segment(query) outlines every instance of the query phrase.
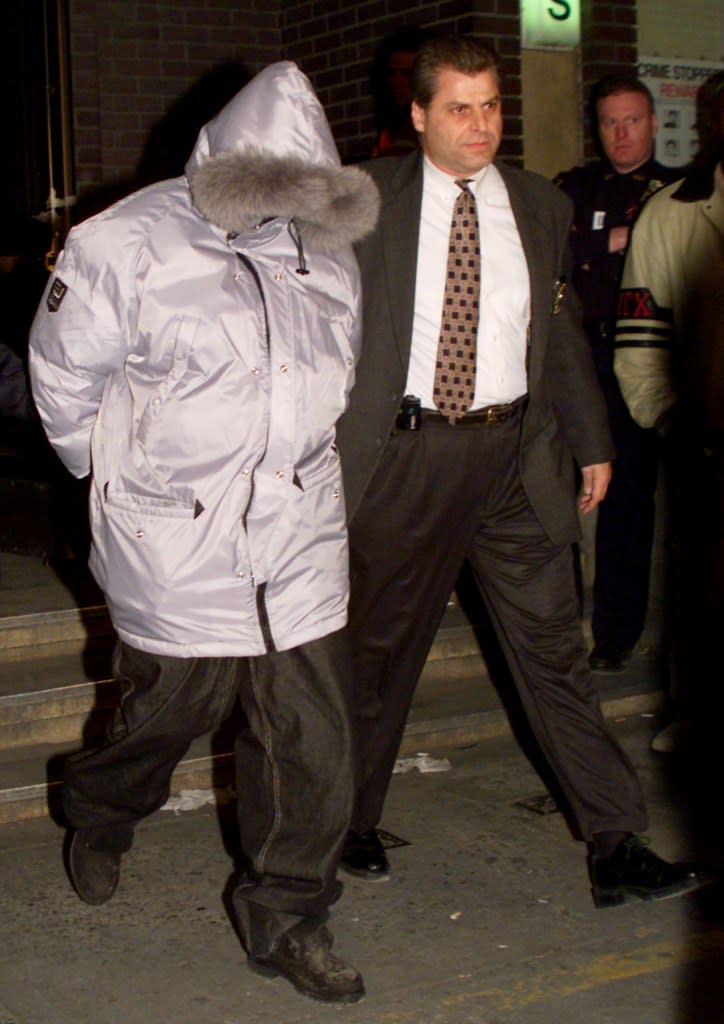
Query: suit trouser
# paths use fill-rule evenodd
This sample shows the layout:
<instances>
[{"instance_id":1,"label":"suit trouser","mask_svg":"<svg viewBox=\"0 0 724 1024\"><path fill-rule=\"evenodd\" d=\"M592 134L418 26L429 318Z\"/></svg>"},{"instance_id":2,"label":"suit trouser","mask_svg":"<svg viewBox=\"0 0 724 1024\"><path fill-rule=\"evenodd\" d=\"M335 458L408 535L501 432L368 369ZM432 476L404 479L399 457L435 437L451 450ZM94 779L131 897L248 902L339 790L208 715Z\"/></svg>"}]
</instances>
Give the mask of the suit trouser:
<instances>
[{"instance_id":1,"label":"suit trouser","mask_svg":"<svg viewBox=\"0 0 724 1024\"><path fill-rule=\"evenodd\" d=\"M606 400L610 427L617 452L612 479L604 502L599 506L595 540L595 572L593 594L592 630L595 643L608 643L621 650L633 648L643 631L647 611L655 514L655 502L659 457L659 439L657 431L643 429L633 421L623 399L612 369L599 370L599 378Z\"/></svg>"},{"instance_id":2,"label":"suit trouser","mask_svg":"<svg viewBox=\"0 0 724 1024\"><path fill-rule=\"evenodd\" d=\"M358 796L351 827L361 832L378 824L415 687L464 559L468 558L518 689L529 724L569 804L584 839L606 830L639 831L647 826L644 800L633 765L607 731L591 680L579 616L572 546L552 544L538 522L523 488L518 467L520 416L498 424L455 425L423 418L422 430L396 432L389 440L370 487L350 527L351 583L350 626L357 707Z\"/></svg>"},{"instance_id":3,"label":"suit trouser","mask_svg":"<svg viewBox=\"0 0 724 1024\"><path fill-rule=\"evenodd\" d=\"M64 808L70 824L83 832L91 847L122 852L131 847L134 824L163 805L169 795L172 772L194 738L218 728L239 700L245 718L236 737L236 781L241 847L245 862L232 899L245 948L252 955L266 954L280 934L295 926L314 926L325 919L329 905L342 893L335 874L350 819L353 789L353 759L349 694L345 693L348 650L343 630L291 650L249 658L177 658L144 653L120 642L116 652L116 674L121 678L122 698L104 747L71 756L66 763L63 791Z\"/></svg>"}]
</instances>

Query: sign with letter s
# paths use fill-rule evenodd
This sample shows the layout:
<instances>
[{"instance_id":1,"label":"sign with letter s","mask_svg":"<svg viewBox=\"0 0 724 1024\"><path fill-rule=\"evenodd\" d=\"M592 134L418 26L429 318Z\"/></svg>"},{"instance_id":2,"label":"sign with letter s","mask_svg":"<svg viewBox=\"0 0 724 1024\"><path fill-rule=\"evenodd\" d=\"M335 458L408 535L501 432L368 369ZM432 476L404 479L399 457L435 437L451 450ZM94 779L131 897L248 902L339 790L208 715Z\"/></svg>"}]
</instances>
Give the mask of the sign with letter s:
<instances>
[{"instance_id":1,"label":"sign with letter s","mask_svg":"<svg viewBox=\"0 0 724 1024\"><path fill-rule=\"evenodd\" d=\"M578 45L580 38L580 0L520 0L522 47L538 49L550 48L559 49L571 49Z\"/></svg>"}]
</instances>

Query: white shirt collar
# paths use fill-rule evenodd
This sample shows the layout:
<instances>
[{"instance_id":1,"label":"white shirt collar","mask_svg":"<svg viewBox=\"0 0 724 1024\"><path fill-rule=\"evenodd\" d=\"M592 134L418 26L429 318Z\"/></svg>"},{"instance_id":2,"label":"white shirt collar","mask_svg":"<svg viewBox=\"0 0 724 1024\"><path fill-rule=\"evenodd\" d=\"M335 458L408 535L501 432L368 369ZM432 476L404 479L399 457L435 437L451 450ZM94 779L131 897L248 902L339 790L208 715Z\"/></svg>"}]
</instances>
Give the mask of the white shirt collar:
<instances>
[{"instance_id":1,"label":"white shirt collar","mask_svg":"<svg viewBox=\"0 0 724 1024\"><path fill-rule=\"evenodd\" d=\"M434 164L428 157L424 154L424 188L443 198L447 198L458 195L459 187L455 184L457 177L443 171ZM477 195L480 186L485 179L492 165L486 165L474 175L466 175L466 180L472 182L471 189Z\"/></svg>"}]
</instances>

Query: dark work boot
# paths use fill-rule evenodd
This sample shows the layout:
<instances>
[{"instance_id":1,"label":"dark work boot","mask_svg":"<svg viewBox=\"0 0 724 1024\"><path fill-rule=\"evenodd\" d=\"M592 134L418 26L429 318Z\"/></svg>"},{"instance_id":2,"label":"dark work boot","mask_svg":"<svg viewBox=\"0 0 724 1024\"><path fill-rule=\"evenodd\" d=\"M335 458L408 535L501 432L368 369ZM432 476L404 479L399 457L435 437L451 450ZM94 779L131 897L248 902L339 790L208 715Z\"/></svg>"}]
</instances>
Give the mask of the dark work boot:
<instances>
[{"instance_id":1,"label":"dark work boot","mask_svg":"<svg viewBox=\"0 0 724 1024\"><path fill-rule=\"evenodd\" d=\"M622 648L608 642L598 642L589 654L589 664L592 671L597 672L622 672L630 660L633 652L633 648Z\"/></svg>"},{"instance_id":2,"label":"dark work boot","mask_svg":"<svg viewBox=\"0 0 724 1024\"><path fill-rule=\"evenodd\" d=\"M300 992L315 999L331 1003L353 1003L359 1001L365 993L362 977L353 967L331 952L332 936L327 926L321 926L310 933L305 934L301 928L296 935L294 928L284 933L267 955L249 957L249 966L257 973L270 977L283 976Z\"/></svg>"},{"instance_id":3,"label":"dark work boot","mask_svg":"<svg viewBox=\"0 0 724 1024\"><path fill-rule=\"evenodd\" d=\"M67 867L69 875L76 892L83 901L92 905L100 905L111 899L117 887L120 875L121 852L92 849L81 831L75 831L71 837L67 854Z\"/></svg>"}]
</instances>

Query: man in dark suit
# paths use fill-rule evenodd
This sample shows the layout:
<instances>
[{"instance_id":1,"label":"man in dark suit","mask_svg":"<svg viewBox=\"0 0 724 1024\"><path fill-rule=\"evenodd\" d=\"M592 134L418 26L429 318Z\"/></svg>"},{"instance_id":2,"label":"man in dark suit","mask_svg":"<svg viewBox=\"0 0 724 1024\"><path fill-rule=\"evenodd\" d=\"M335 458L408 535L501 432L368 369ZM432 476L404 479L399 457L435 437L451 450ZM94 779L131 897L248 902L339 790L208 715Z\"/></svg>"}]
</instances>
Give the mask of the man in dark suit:
<instances>
[{"instance_id":1,"label":"man in dark suit","mask_svg":"<svg viewBox=\"0 0 724 1024\"><path fill-rule=\"evenodd\" d=\"M647 826L644 801L633 765L607 731L591 681L578 611L572 544L578 536L574 458L582 472L581 510L588 513L603 499L610 478L613 450L575 295L566 291L570 202L545 179L494 161L502 131L500 83L495 56L473 40L447 37L422 45L412 73L412 115L422 152L368 163L383 198L378 228L358 249L364 291L364 343L350 407L338 428L350 527L351 579L350 625L357 699L359 791L342 866L366 878L384 878L390 867L376 830L414 689L463 561L468 558L505 653L531 727L590 849L593 892L597 906L667 896L699 884L691 866L663 862L633 834Z\"/></svg>"}]
</instances>

